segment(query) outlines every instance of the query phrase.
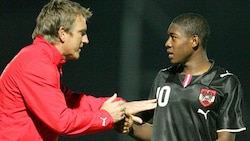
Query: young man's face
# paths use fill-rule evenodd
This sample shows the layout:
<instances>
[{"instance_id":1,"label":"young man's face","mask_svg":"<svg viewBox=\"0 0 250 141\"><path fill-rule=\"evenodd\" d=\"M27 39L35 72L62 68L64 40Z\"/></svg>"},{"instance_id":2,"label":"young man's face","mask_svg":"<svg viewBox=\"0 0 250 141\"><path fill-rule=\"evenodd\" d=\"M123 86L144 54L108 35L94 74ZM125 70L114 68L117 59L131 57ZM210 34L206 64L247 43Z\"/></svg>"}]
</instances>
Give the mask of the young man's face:
<instances>
[{"instance_id":1,"label":"young man's face","mask_svg":"<svg viewBox=\"0 0 250 141\"><path fill-rule=\"evenodd\" d=\"M63 53L62 54L65 58L67 60L74 60L79 58L80 56L80 52L82 48L84 45L89 43L88 37L86 31L87 31L87 27L86 20L84 17L79 15L76 19L75 22L72 27L71 31L68 33L66 33L65 38L63 49Z\"/></svg>"},{"instance_id":2,"label":"young man's face","mask_svg":"<svg viewBox=\"0 0 250 141\"><path fill-rule=\"evenodd\" d=\"M165 45L167 48L168 56L171 62L171 63L175 64L180 63L185 63L190 60L193 52L194 51L192 47L192 42L191 38L186 36L185 31L178 25L173 23L169 25L168 32L169 37L165 44Z\"/></svg>"}]
</instances>

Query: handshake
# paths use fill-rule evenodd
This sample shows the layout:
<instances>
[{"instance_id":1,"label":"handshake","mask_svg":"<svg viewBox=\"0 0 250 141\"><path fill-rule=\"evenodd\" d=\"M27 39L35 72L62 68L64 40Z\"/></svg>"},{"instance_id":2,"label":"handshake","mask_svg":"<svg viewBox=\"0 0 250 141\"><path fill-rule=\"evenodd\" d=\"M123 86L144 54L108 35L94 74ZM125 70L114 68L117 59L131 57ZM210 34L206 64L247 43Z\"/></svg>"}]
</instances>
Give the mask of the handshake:
<instances>
[{"instance_id":1,"label":"handshake","mask_svg":"<svg viewBox=\"0 0 250 141\"><path fill-rule=\"evenodd\" d=\"M105 110L110 113L114 120L114 127L116 131L117 132L123 134L127 134L129 133L132 126L133 126L134 122L141 123L143 123L143 120L139 117L135 116L135 114L136 114L143 111L151 110L156 108L156 99L148 100L144 100L136 101L126 102L122 100L116 101L114 100L117 98L117 94L115 94L106 101L104 103L101 109Z\"/></svg>"}]
</instances>

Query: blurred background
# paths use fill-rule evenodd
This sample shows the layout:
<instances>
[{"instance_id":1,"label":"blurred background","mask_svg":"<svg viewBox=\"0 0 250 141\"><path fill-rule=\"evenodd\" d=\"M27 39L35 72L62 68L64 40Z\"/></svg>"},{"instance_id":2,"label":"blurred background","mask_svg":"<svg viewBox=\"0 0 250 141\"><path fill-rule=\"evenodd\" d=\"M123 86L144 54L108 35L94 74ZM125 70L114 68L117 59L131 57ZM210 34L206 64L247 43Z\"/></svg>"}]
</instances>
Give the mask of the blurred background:
<instances>
[{"instance_id":1,"label":"blurred background","mask_svg":"<svg viewBox=\"0 0 250 141\"><path fill-rule=\"evenodd\" d=\"M74 0L85 7L89 7L93 14L88 23L88 34L90 42L82 51L80 59L75 61L69 61L65 64L64 69L63 82L75 91L81 91L96 96L110 96L115 93L129 101L136 100L147 99L153 80L159 70L171 65L167 57L166 50L164 44L167 38L167 28L173 18L182 13L187 12L197 12L204 16L210 24L212 33L208 45L208 54L209 58L215 60L216 64L228 69L238 76L242 84L244 92L244 109L246 126L249 127L250 113L250 95L248 89L250 86L250 47L249 49L250 4L248 0L207 1L203 0L102 0ZM40 9L50 0L41 0L37 1L31 0L20 1L10 0L1 0L0 5L0 71L2 72L5 66L23 46L26 46L32 42L31 35L35 26L35 21ZM82 140L91 141L133 141L133 139L126 136L117 134L113 130L111 131L78 137L71 138L65 137L60 137L59 141L78 141ZM248 130L237 135L237 141L244 141L248 140L250 136Z\"/></svg>"}]
</instances>

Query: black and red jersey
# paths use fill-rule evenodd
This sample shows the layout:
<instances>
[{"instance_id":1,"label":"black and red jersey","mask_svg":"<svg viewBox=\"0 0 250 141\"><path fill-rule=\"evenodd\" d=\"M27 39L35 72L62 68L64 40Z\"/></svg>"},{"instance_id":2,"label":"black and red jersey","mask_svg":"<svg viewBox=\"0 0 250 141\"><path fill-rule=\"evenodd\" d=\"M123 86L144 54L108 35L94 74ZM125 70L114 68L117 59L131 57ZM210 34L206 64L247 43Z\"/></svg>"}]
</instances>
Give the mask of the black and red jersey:
<instances>
[{"instance_id":1,"label":"black and red jersey","mask_svg":"<svg viewBox=\"0 0 250 141\"><path fill-rule=\"evenodd\" d=\"M242 101L243 95L241 85L238 79L235 75L220 67L214 65L214 62L209 71L200 76L184 75L179 74L183 69L181 65L174 66L160 70L154 81L149 97L150 99L157 98L157 107L154 111L143 114L145 116L153 117L153 128L152 141L213 141L217 139L217 132L227 131L230 132L240 132L246 129L242 120Z\"/></svg>"}]
</instances>

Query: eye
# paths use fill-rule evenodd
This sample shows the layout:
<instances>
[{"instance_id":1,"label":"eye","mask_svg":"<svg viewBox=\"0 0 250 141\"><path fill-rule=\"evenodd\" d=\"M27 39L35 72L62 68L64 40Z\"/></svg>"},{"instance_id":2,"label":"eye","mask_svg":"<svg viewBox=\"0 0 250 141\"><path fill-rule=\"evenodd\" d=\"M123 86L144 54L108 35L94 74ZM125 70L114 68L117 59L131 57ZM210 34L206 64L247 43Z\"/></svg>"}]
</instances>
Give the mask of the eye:
<instances>
[{"instance_id":1,"label":"eye","mask_svg":"<svg viewBox=\"0 0 250 141\"><path fill-rule=\"evenodd\" d=\"M169 37L172 41L173 40L177 39L177 36L175 34L171 33L170 32Z\"/></svg>"},{"instance_id":2,"label":"eye","mask_svg":"<svg viewBox=\"0 0 250 141\"><path fill-rule=\"evenodd\" d=\"M85 36L86 35L86 31L80 31L81 36Z\"/></svg>"},{"instance_id":3,"label":"eye","mask_svg":"<svg viewBox=\"0 0 250 141\"><path fill-rule=\"evenodd\" d=\"M174 41L177 37L172 35L171 37Z\"/></svg>"}]
</instances>

